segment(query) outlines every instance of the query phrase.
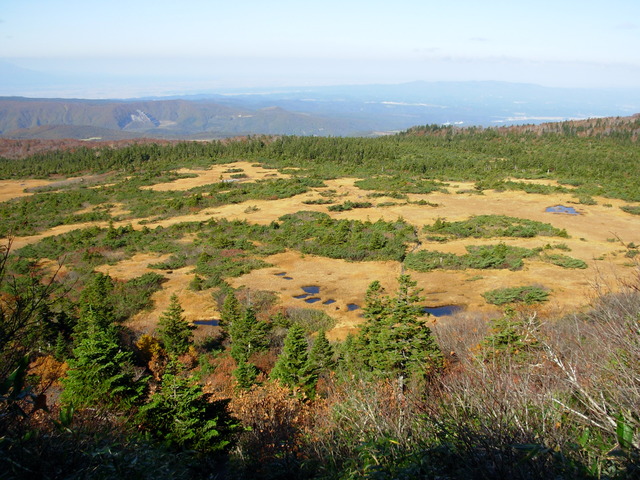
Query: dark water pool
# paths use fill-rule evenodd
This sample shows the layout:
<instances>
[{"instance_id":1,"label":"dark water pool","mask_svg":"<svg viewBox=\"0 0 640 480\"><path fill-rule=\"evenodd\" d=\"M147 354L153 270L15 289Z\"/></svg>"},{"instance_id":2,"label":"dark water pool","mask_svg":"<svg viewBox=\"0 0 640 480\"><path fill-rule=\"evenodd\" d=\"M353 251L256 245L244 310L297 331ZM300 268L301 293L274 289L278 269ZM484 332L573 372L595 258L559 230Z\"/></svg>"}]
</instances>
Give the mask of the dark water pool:
<instances>
[{"instance_id":1,"label":"dark water pool","mask_svg":"<svg viewBox=\"0 0 640 480\"><path fill-rule=\"evenodd\" d=\"M199 325L218 326L219 324L219 320L215 320L211 319L213 320L196 320L193 322L195 325Z\"/></svg>"},{"instance_id":2,"label":"dark water pool","mask_svg":"<svg viewBox=\"0 0 640 480\"><path fill-rule=\"evenodd\" d=\"M324 300L323 304L326 305L332 304L336 302L336 300L334 299L329 299L325 301Z\"/></svg>"},{"instance_id":3,"label":"dark water pool","mask_svg":"<svg viewBox=\"0 0 640 480\"><path fill-rule=\"evenodd\" d=\"M431 307L427 307L423 308L423 312L431 315L436 317L452 315L464 309L462 306L456 305L445 305L443 306Z\"/></svg>"},{"instance_id":4,"label":"dark water pool","mask_svg":"<svg viewBox=\"0 0 640 480\"><path fill-rule=\"evenodd\" d=\"M315 303L321 301L321 298L317 297L306 298L305 301L307 303Z\"/></svg>"},{"instance_id":5,"label":"dark water pool","mask_svg":"<svg viewBox=\"0 0 640 480\"><path fill-rule=\"evenodd\" d=\"M580 215L580 213L576 211L574 207L570 207L561 205L558 205L554 206L546 207L545 212L552 213L559 213L573 215Z\"/></svg>"},{"instance_id":6,"label":"dark water pool","mask_svg":"<svg viewBox=\"0 0 640 480\"><path fill-rule=\"evenodd\" d=\"M282 279L289 280L293 280L293 277L285 276L281 278L284 278Z\"/></svg>"},{"instance_id":7,"label":"dark water pool","mask_svg":"<svg viewBox=\"0 0 640 480\"><path fill-rule=\"evenodd\" d=\"M311 294L301 294L299 295L294 295L294 298L298 299L302 299L306 298Z\"/></svg>"},{"instance_id":8,"label":"dark water pool","mask_svg":"<svg viewBox=\"0 0 640 480\"><path fill-rule=\"evenodd\" d=\"M347 304L347 310L349 311L353 311L361 308L360 307L360 306L356 304L352 303L348 303L350 304Z\"/></svg>"},{"instance_id":9,"label":"dark water pool","mask_svg":"<svg viewBox=\"0 0 640 480\"><path fill-rule=\"evenodd\" d=\"M273 275L278 276L285 276L286 274L286 272L279 272L281 273L276 273Z\"/></svg>"},{"instance_id":10,"label":"dark water pool","mask_svg":"<svg viewBox=\"0 0 640 480\"><path fill-rule=\"evenodd\" d=\"M308 294L318 294L320 291L320 287L318 286L313 285L311 286L304 286L303 285L302 290Z\"/></svg>"}]
</instances>

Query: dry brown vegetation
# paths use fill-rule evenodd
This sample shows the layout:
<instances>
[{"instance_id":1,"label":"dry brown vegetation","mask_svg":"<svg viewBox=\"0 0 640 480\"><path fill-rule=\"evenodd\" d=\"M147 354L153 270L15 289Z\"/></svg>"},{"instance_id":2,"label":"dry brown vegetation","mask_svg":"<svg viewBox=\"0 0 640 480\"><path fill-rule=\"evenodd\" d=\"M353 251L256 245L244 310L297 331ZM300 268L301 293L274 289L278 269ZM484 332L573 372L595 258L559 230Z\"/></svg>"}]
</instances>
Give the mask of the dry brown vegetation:
<instances>
[{"instance_id":1,"label":"dry brown vegetation","mask_svg":"<svg viewBox=\"0 0 640 480\"><path fill-rule=\"evenodd\" d=\"M461 239L442 244L431 243L420 230L423 225L431 224L439 218L456 221L487 214L514 216L547 223L567 231L571 238L561 240L571 249L571 255L588 263L589 270L565 269L537 260L529 260L521 271L495 270L436 271L412 274L424 291L429 306L460 305L469 313L498 313L500 309L487 303L481 296L482 292L511 285L543 285L552 292L551 300L544 310L558 314L574 312L588 304L594 293L593 287L602 282L614 284L632 274L624 243L639 242L637 219L616 208L625 203L619 200L597 198L597 205L578 205L568 192L546 195L507 191L484 191L482 195L471 193L452 193L408 194L410 203L383 197L374 199L376 203L393 201L396 205L356 209L344 212L327 212L334 218L362 220L393 220L402 218L414 226L419 233L420 244L417 248L459 254L464 253L467 245L495 244L497 239ZM394 280L403 268L398 262L350 262L289 252L266 258L273 267L258 270L231 280L232 286L277 292L284 307L306 307L305 302L293 298L304 285L319 285L323 300L332 299L337 301L330 305L314 304L311 308L320 308L339 321L330 338L342 339L361 322L358 310L347 311L346 304L362 305L367 285L378 278L388 290L394 290ZM327 211L327 206L303 204L306 200L320 198L318 193L332 191L337 202L366 200L368 192L354 186L355 178L342 178L325 182L326 187L315 188L310 192L285 199L251 201L212 208L149 223L148 219L114 222L115 226L131 224L134 228L168 226L187 221L205 221L211 218L239 219L266 225L285 214L302 210ZM131 322L132 327L145 332L152 328L173 293L178 294L190 321L216 317L217 311L209 291L192 292L187 289L193 270L187 267L170 273L161 293L154 294L155 310L137 315ZM247 177L239 180L245 182L288 176L249 162L233 162L204 170L182 169L177 172L194 176L147 187L157 190L184 190L233 178L231 172L241 170ZM129 279L147 271L147 265L160 258L152 259L147 255L137 255L120 263L98 269L118 279ZM88 223L58 226L34 236L15 238L14 249L47 237L88 226ZM23 195L26 188L47 184L44 180L3 181L3 199ZM532 248L555 242L547 236L527 239L500 239L509 245ZM574 205L581 215L554 214L545 212L545 208L557 204ZM472 192L475 184L470 182L451 182L446 189L451 192ZM284 272L294 280L284 280L274 274ZM112 211L113 215L126 213L116 207ZM419 205L420 200L427 200L432 205Z\"/></svg>"}]
</instances>

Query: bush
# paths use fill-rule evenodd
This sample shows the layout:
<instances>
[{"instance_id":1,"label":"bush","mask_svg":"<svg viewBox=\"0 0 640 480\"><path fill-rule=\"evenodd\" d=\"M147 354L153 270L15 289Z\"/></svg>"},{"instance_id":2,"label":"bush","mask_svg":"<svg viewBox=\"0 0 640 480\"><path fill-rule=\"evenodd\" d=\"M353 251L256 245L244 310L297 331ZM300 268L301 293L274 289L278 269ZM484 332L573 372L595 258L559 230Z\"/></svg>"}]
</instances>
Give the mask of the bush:
<instances>
[{"instance_id":1,"label":"bush","mask_svg":"<svg viewBox=\"0 0 640 480\"><path fill-rule=\"evenodd\" d=\"M522 286L520 287L516 287L497 289L483 293L482 295L488 303L499 305L510 303L526 303L524 304L540 303L548 300L549 293L541 287L533 286Z\"/></svg>"},{"instance_id":2,"label":"bush","mask_svg":"<svg viewBox=\"0 0 640 480\"><path fill-rule=\"evenodd\" d=\"M545 261L564 268L570 268L585 269L589 266L584 261L560 254L546 254L541 257L543 261Z\"/></svg>"},{"instance_id":3,"label":"bush","mask_svg":"<svg viewBox=\"0 0 640 480\"><path fill-rule=\"evenodd\" d=\"M636 206L626 205L620 207L624 212L629 213L635 215L640 215L640 206Z\"/></svg>"},{"instance_id":4,"label":"bush","mask_svg":"<svg viewBox=\"0 0 640 480\"><path fill-rule=\"evenodd\" d=\"M465 238L469 237L480 238L505 237L530 238L540 235L567 237L566 231L556 228L549 224L525 219L500 215L483 215L471 217L467 220L455 222L448 222L444 219L439 218L430 226L425 226L423 230L430 233L436 233L439 235L446 235L453 238Z\"/></svg>"}]
</instances>

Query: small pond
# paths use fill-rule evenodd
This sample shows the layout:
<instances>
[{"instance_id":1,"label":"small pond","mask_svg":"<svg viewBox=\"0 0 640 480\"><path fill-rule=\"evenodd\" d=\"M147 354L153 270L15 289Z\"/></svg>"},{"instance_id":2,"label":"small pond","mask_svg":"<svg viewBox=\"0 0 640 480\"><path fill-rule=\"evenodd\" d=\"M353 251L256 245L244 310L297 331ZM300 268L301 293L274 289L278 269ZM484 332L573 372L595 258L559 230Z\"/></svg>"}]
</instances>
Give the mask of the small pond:
<instances>
[{"instance_id":1,"label":"small pond","mask_svg":"<svg viewBox=\"0 0 640 480\"><path fill-rule=\"evenodd\" d=\"M315 303L321 301L321 298L317 297L306 298L305 301L307 303Z\"/></svg>"},{"instance_id":2,"label":"small pond","mask_svg":"<svg viewBox=\"0 0 640 480\"><path fill-rule=\"evenodd\" d=\"M464 309L462 306L456 305L443 305L445 306L429 307L424 307L422 311L436 317L447 316L452 315Z\"/></svg>"},{"instance_id":3,"label":"small pond","mask_svg":"<svg viewBox=\"0 0 640 480\"><path fill-rule=\"evenodd\" d=\"M211 319L213 320L196 320L193 322L195 325L199 325L218 326L219 324L219 320Z\"/></svg>"},{"instance_id":4,"label":"small pond","mask_svg":"<svg viewBox=\"0 0 640 480\"><path fill-rule=\"evenodd\" d=\"M353 311L358 309L361 307L358 305L353 303L349 303L348 305L347 303L347 310L349 311Z\"/></svg>"},{"instance_id":5,"label":"small pond","mask_svg":"<svg viewBox=\"0 0 640 480\"><path fill-rule=\"evenodd\" d=\"M285 276L281 278L284 278L282 279L289 280L293 280L293 277Z\"/></svg>"},{"instance_id":6,"label":"small pond","mask_svg":"<svg viewBox=\"0 0 640 480\"><path fill-rule=\"evenodd\" d=\"M295 299L302 299L306 298L311 294L306 293L305 294L295 295L294 296Z\"/></svg>"},{"instance_id":7,"label":"small pond","mask_svg":"<svg viewBox=\"0 0 640 480\"><path fill-rule=\"evenodd\" d=\"M570 207L561 205L558 205L554 206L546 207L545 212L550 213L557 213L573 215L579 215L581 214L577 211L576 211L574 207Z\"/></svg>"},{"instance_id":8,"label":"small pond","mask_svg":"<svg viewBox=\"0 0 640 480\"><path fill-rule=\"evenodd\" d=\"M320 287L318 286L313 285L311 286L305 286L301 287L303 291L307 293L308 294L318 294L320 291Z\"/></svg>"},{"instance_id":9,"label":"small pond","mask_svg":"<svg viewBox=\"0 0 640 480\"><path fill-rule=\"evenodd\" d=\"M329 299L325 301L324 300L323 305L329 305L334 303L337 301L334 299Z\"/></svg>"},{"instance_id":10,"label":"small pond","mask_svg":"<svg viewBox=\"0 0 640 480\"><path fill-rule=\"evenodd\" d=\"M285 276L286 274L286 272L279 272L281 273L276 273L273 275L278 276Z\"/></svg>"}]
</instances>

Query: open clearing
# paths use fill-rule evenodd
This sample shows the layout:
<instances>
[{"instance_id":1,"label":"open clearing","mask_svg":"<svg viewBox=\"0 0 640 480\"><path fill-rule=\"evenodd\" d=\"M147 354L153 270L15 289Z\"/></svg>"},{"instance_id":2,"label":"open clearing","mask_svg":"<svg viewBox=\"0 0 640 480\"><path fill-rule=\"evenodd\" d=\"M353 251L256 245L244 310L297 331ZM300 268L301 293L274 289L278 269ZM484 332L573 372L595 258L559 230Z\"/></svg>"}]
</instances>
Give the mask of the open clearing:
<instances>
[{"instance_id":1,"label":"open clearing","mask_svg":"<svg viewBox=\"0 0 640 480\"><path fill-rule=\"evenodd\" d=\"M633 259L625 257L625 244L640 243L640 219L619 209L625 202L613 199L596 198L597 205L577 205L575 197L567 193L545 195L511 191L498 192L490 190L477 194L456 192L473 190L474 183L451 182L447 188L450 193L409 194L409 202L386 197L369 198L369 192L354 186L354 177L324 181L326 186L289 198L277 200L257 200L204 209L185 215L154 221L147 219L114 222L114 226L131 225L135 228L165 226L183 222L205 221L212 218L238 219L266 225L285 214L305 210L325 212L337 219L378 220L394 220L401 218L416 227L421 242L417 249L436 250L447 253L464 254L468 245L490 245L502 241L509 245L531 248L562 242L570 249L569 256L585 261L589 266L587 270L565 269L537 260L526 259L523 270L438 270L424 274L407 270L422 288L428 306L458 305L464 308L464 314L497 315L502 309L486 303L481 293L492 289L521 285L541 285L551 290L550 301L540 309L561 314L575 311L587 304L599 285L613 290L625 279L638 274ZM362 321L360 309L350 310L348 304L363 306L366 289L373 280L379 280L390 293L394 292L396 279L403 269L399 262L349 262L288 251L265 259L272 267L255 270L245 275L227 280L234 286L276 292L283 307L301 307L321 309L337 320L337 326L330 334L330 338L342 338ZM511 216L544 222L567 231L570 238L551 237L486 239L465 238L444 243L429 242L421 228L439 218L456 221L487 214ZM177 293L189 321L217 318L218 314L210 290L195 292L187 288L194 274L192 266L164 273L167 280L154 296L155 309L138 314L129 324L138 331L153 330L161 312L167 308L171 294ZM247 178L232 180L247 182L271 178L287 178L284 174L245 161L211 167L206 170L178 170L196 176L147 187L156 190L183 190L227 180L240 168ZM147 264L164 260L167 256L136 255L119 263L97 268L115 278L126 280L148 272ZM340 212L328 212L327 205L308 205L302 202L320 198L320 192L332 191L334 203L370 201L373 207ZM50 184L43 179L0 182L0 201L28 194L24 189ZM14 249L41 239L91 225L108 226L108 221L60 226L30 237L19 237L14 240ZM320 287L319 300L311 305L293 297L302 293L301 287L311 285ZM581 215L547 213L544 209L554 205L573 205ZM111 210L112 217L125 212L120 204ZM430 205L417 205L420 200L428 201ZM188 236L182 242L191 242L194 236ZM375 206L384 201L387 206ZM327 299L335 302L324 304Z\"/></svg>"}]
</instances>

